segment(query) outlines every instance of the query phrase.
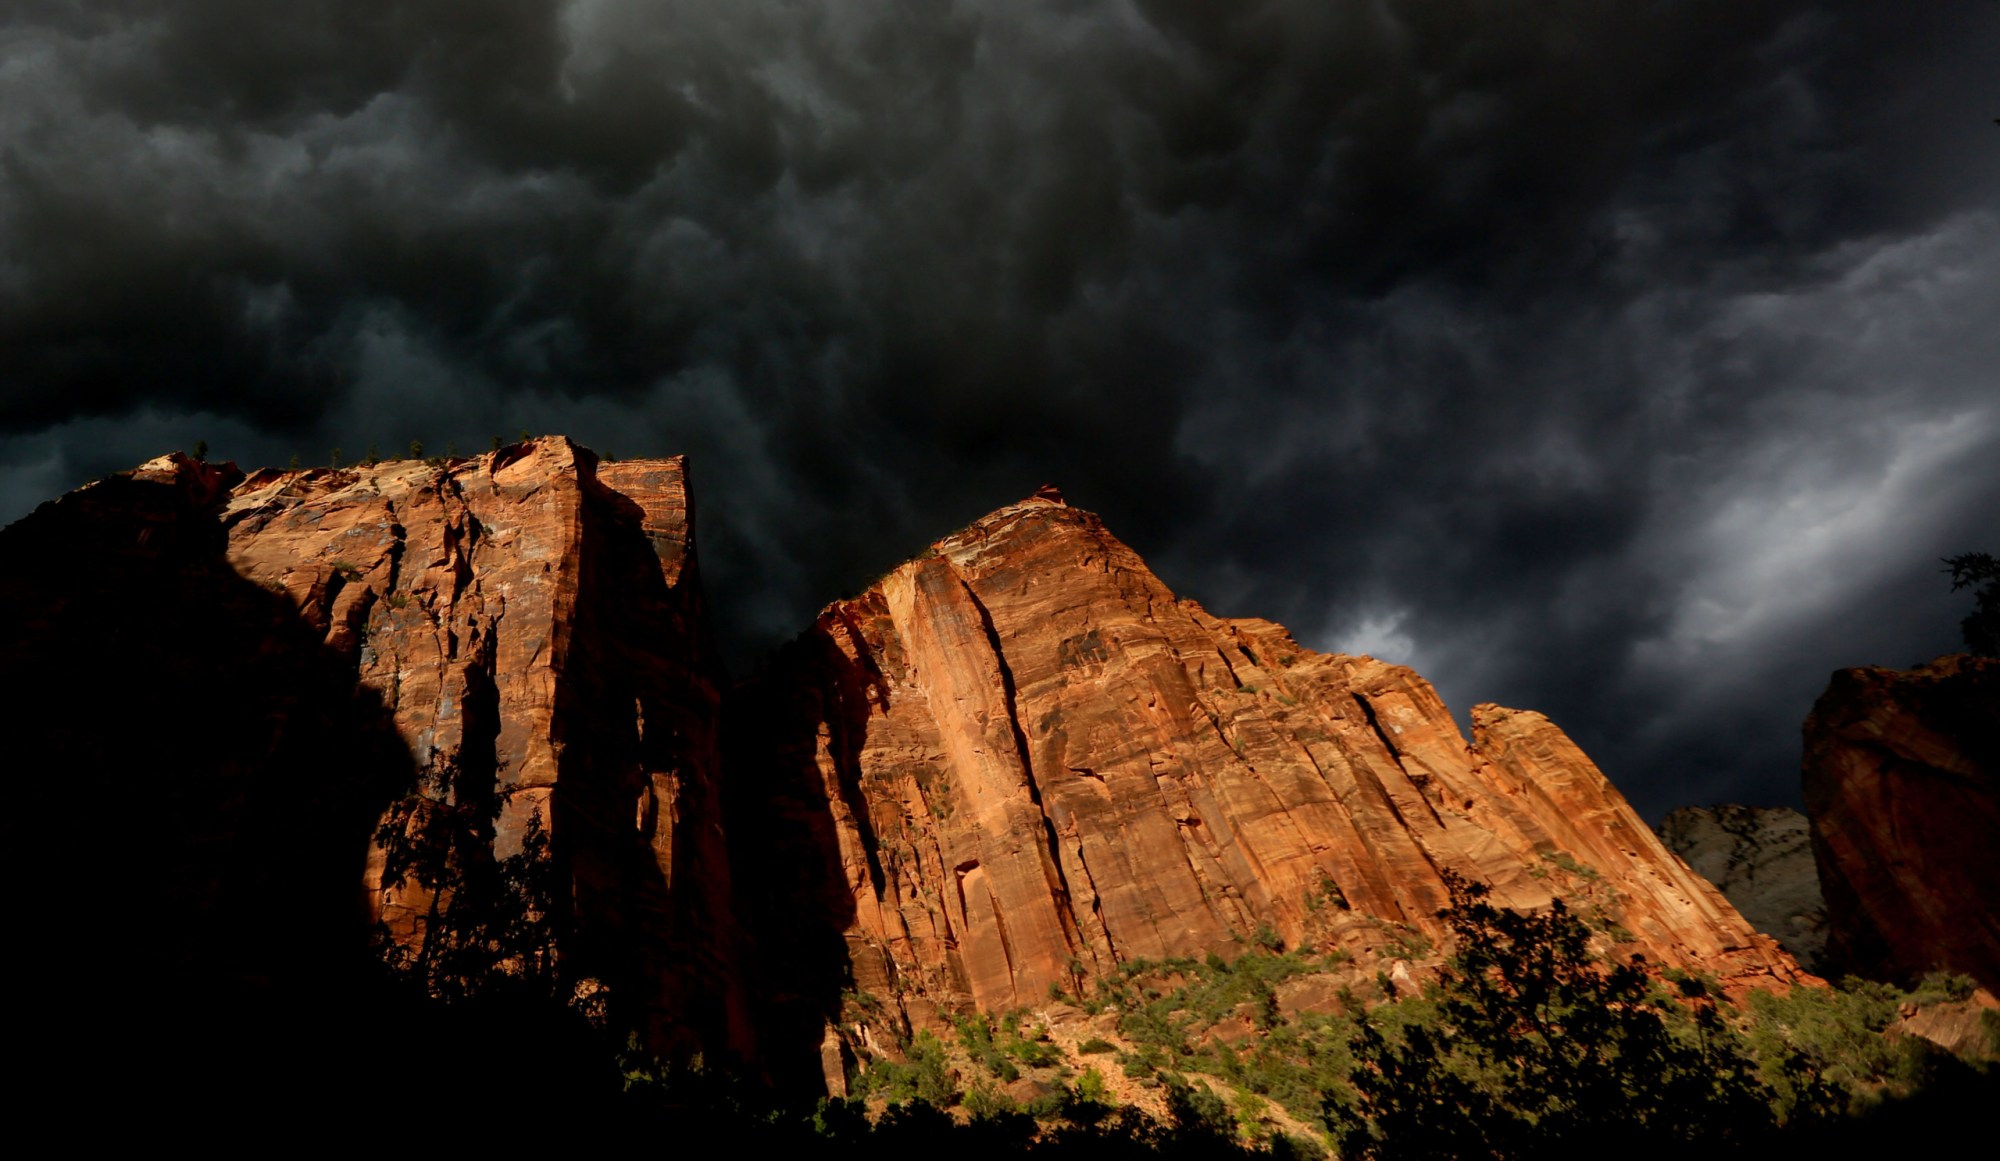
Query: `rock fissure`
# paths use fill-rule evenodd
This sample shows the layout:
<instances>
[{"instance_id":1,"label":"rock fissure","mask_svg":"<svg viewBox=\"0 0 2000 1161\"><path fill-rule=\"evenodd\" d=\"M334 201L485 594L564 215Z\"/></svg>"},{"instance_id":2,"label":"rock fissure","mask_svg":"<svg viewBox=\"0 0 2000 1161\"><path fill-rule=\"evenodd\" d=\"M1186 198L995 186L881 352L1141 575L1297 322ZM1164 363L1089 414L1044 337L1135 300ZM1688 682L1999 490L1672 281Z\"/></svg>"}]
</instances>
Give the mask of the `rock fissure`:
<instances>
[{"instance_id":1,"label":"rock fissure","mask_svg":"<svg viewBox=\"0 0 2000 1161\"><path fill-rule=\"evenodd\" d=\"M1068 951L1073 954L1082 943L1071 908L1071 892L1062 867L1055 826L1043 801L1027 736L1021 722L1015 679L1004 646L989 610L971 584L947 562L976 614L997 668L1001 685L1002 704L1029 800L1040 821L1042 843L1041 860Z\"/></svg>"}]
</instances>

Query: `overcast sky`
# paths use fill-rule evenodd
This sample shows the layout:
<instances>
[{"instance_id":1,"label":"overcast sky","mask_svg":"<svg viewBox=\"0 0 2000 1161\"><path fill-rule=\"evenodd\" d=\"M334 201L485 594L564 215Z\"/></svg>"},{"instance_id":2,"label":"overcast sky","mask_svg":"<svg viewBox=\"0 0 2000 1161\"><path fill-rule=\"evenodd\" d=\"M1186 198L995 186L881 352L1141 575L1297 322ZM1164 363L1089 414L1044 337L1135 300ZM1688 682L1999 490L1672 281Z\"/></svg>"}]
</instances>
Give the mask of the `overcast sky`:
<instances>
[{"instance_id":1,"label":"overcast sky","mask_svg":"<svg viewBox=\"0 0 2000 1161\"><path fill-rule=\"evenodd\" d=\"M808 624L815 609L971 518L1054 480L1213 612L1276 618L1309 644L1414 664L1460 713L1479 700L1547 711L1650 816L1689 801L1796 802L1799 721L1836 666L1911 663L1953 648L1969 594L1951 594L1937 558L2000 543L2000 3L1521 0L651 0L179 0L173 3L7 1L0 30L0 521L90 479L197 440L246 465L425 444L483 451L493 433L562 431L613 455L692 454L706 568L739 667Z\"/></svg>"}]
</instances>

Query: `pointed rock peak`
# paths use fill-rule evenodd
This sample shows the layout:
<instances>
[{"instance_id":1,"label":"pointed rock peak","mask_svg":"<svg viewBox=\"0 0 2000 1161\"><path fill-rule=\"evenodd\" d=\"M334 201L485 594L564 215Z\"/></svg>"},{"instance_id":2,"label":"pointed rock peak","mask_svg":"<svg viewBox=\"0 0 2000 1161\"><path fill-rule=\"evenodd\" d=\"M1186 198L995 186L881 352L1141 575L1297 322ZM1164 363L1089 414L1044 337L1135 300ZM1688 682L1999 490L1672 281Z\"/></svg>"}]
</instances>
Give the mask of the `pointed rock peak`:
<instances>
[{"instance_id":1,"label":"pointed rock peak","mask_svg":"<svg viewBox=\"0 0 2000 1161\"><path fill-rule=\"evenodd\" d=\"M939 553L951 554L977 547L982 551L989 551L1012 538L1022 530L1052 521L1066 524L1077 523L1102 529L1096 517L1087 511L1070 506L1059 488L1053 484L1045 484L1023 499L1000 507L933 543L929 555Z\"/></svg>"}]
</instances>

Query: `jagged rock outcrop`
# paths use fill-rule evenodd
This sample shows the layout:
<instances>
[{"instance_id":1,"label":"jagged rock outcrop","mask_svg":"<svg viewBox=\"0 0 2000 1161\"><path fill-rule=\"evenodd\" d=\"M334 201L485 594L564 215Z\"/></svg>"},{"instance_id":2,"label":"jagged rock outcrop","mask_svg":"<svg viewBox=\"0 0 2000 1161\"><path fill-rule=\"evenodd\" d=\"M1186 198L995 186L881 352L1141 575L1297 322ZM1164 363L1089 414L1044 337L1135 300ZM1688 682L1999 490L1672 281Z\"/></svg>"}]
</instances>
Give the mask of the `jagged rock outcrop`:
<instances>
[{"instance_id":1,"label":"jagged rock outcrop","mask_svg":"<svg viewBox=\"0 0 2000 1161\"><path fill-rule=\"evenodd\" d=\"M720 816L719 667L697 574L684 463L678 459L607 464L563 438L541 438L472 459L386 462L364 467L242 473L171 456L78 492L6 531L9 549L48 537L50 559L70 559L95 536L140 562L84 559L86 583L109 577L120 593L67 594L68 568L7 594L10 605L55 609L53 625L24 651L53 664L80 648L136 681L180 686L158 714L186 738L170 794L184 809L160 821L163 846L200 851L199 868L146 910L190 934L172 942L197 947L212 929L254 932L271 917L229 897L243 875L268 877L263 846L318 823L309 804L365 781L310 873L326 894L344 891L347 915L315 914L322 945L363 936L363 900L406 941L422 938L422 892L363 890L369 837L386 806L427 774L459 800L490 803L494 856L513 853L529 818L538 815L552 837L567 950L664 1052L748 1053L750 1047ZM93 713L74 703L52 710L67 765L115 786L127 757L92 744ZM212 624L194 631L156 622L109 633L90 622L102 612L156 606L160 592L178 592ZM369 724L369 752L311 723L343 707ZM215 647L211 631L231 643L224 664L185 664ZM229 704L241 722L217 723L200 703ZM282 912L290 904L263 891L260 906Z\"/></svg>"},{"instance_id":2,"label":"jagged rock outcrop","mask_svg":"<svg viewBox=\"0 0 2000 1161\"><path fill-rule=\"evenodd\" d=\"M1717 886L1747 921L1774 938L1804 966L1815 970L1826 942L1826 918L1806 815L1789 808L1724 804L1711 807L1682 807L1667 814L1658 829L1663 843L1693 869Z\"/></svg>"},{"instance_id":3,"label":"jagged rock outcrop","mask_svg":"<svg viewBox=\"0 0 2000 1161\"><path fill-rule=\"evenodd\" d=\"M1905 672L1873 666L1837 671L1804 725L1803 787L1818 870L1828 909L1830 967L1881 978L1908 979L1939 968L1971 975L1990 991L2000 990L2000 759L2000 660L1955 654Z\"/></svg>"},{"instance_id":4,"label":"jagged rock outcrop","mask_svg":"<svg viewBox=\"0 0 2000 1161\"><path fill-rule=\"evenodd\" d=\"M1487 883L1505 906L1542 907L1560 887L1591 898L1592 918L1633 951L1661 964L1715 972L1736 987L1797 979L1796 964L1665 848L1582 753L1542 715L1477 706L1470 747L1431 687L1408 669L1365 657L1317 655L1269 621L1220 619L1172 593L1101 522L1046 490L938 542L855 598L827 606L815 626L744 693L735 727L732 828L750 855L739 876L761 920L773 995L789 1037L814 1043L832 1001L823 982L848 973L857 992L898 999L918 1023L939 1007L1016 1008L1132 959L1234 953L1256 938L1362 947L1445 935L1434 914L1448 902L1447 873ZM1332 935L1323 924L1329 910L1344 918Z\"/></svg>"}]
</instances>

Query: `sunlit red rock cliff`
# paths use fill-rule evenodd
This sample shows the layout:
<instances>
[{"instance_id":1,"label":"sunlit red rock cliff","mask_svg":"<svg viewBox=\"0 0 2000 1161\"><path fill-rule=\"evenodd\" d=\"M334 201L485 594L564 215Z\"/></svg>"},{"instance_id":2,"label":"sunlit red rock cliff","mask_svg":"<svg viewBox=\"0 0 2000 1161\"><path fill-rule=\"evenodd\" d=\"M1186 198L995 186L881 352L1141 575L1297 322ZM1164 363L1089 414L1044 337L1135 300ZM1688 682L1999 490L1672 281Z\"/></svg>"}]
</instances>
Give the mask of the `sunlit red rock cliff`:
<instances>
[{"instance_id":1,"label":"sunlit red rock cliff","mask_svg":"<svg viewBox=\"0 0 2000 1161\"><path fill-rule=\"evenodd\" d=\"M857 991L898 1000L915 1024L968 1004L995 1011L1035 1004L1130 959L1234 954L1259 938L1343 948L1374 958L1411 935L1439 939L1448 874L1490 884L1505 906L1543 907L1559 888L1584 898L1616 943L1661 965L1712 972L1737 987L1794 980L1797 965L1664 847L1586 757L1541 714L1476 706L1469 746L1431 687L1410 670L1365 657L1314 654L1269 621L1218 618L1177 597L1095 518L1047 490L940 541L857 597L828 606L814 627L738 697L731 786L739 882L760 917L767 992L812 1009L842 973ZM822 1010L792 1012L800 1036Z\"/></svg>"},{"instance_id":2,"label":"sunlit red rock cliff","mask_svg":"<svg viewBox=\"0 0 2000 1161\"><path fill-rule=\"evenodd\" d=\"M423 938L422 893L382 889L371 839L388 804L427 774L466 796L495 795L494 854L511 853L531 816L548 826L562 877L567 943L662 1051L721 1053L816 1075L847 998L867 993L919 1026L957 1009L1033 1006L1137 958L1229 956L1258 943L1321 947L1408 982L1454 876L1491 885L1497 903L1525 909L1565 894L1618 954L1715 974L1736 991L1800 979L1796 964L1657 840L1589 759L1541 714L1478 705L1469 743L1431 687L1411 670L1365 657L1315 654L1269 621L1218 618L1172 592L1094 517L1047 489L943 539L851 600L836 602L770 666L732 689L715 654L694 548L693 501L681 459L608 463L557 437L474 458L251 474L170 456L74 493L5 530L6 657L35 686L21 703L38 729L30 758L66 779L40 813L90 855L65 874L66 899L96 898L103 923L74 954L104 973L303 987L354 955L377 918L407 942Z\"/></svg>"}]
</instances>

